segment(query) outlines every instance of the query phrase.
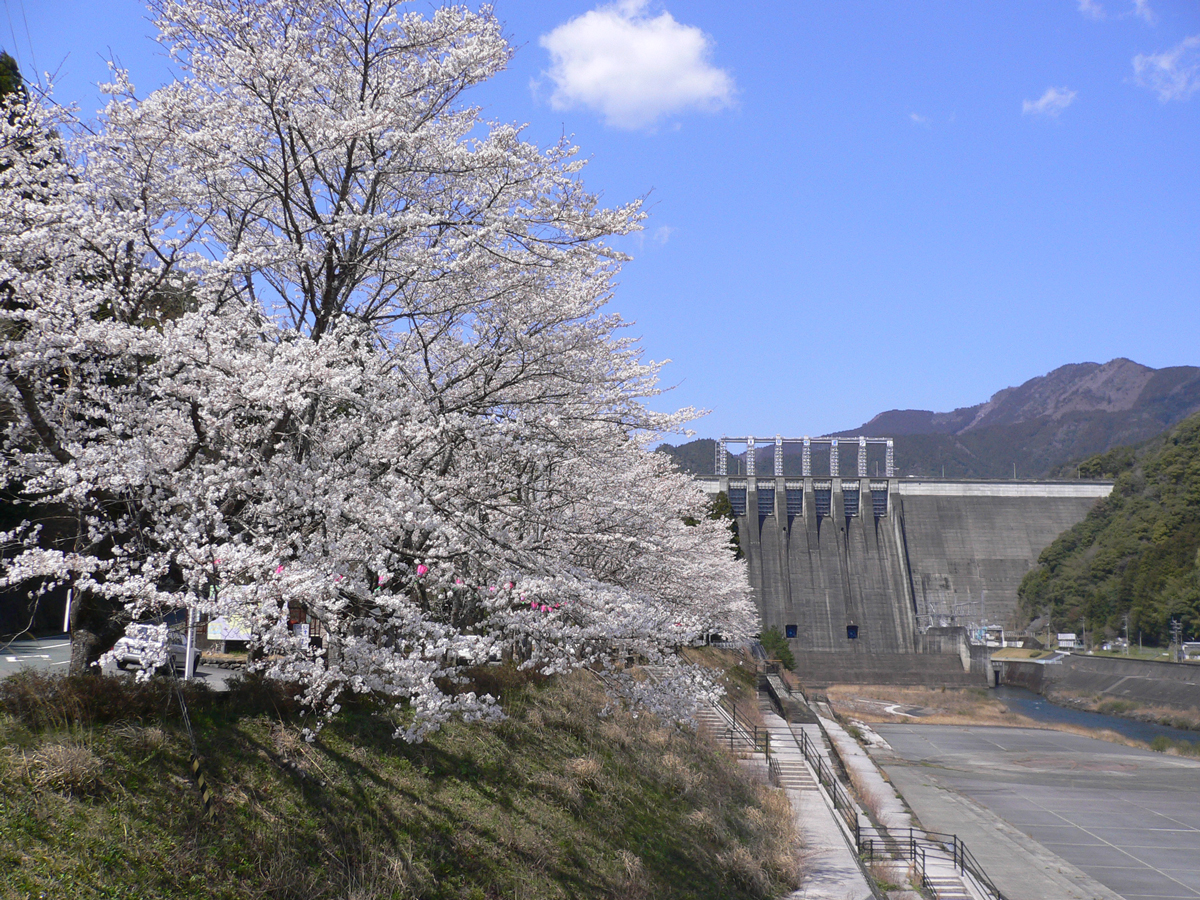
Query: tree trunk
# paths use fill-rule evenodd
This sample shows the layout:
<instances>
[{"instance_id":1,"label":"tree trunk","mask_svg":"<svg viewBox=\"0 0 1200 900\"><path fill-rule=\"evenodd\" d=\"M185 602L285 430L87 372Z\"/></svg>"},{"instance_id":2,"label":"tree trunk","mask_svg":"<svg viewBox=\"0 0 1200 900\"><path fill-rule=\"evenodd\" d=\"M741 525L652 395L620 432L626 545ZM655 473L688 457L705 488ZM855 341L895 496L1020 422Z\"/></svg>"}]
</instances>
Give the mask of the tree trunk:
<instances>
[{"instance_id":1,"label":"tree trunk","mask_svg":"<svg viewBox=\"0 0 1200 900\"><path fill-rule=\"evenodd\" d=\"M103 653L110 649L124 632L124 626L127 618L122 607L103 598L76 590L71 613L71 657L68 674L75 675L99 672L99 668L93 665Z\"/></svg>"}]
</instances>

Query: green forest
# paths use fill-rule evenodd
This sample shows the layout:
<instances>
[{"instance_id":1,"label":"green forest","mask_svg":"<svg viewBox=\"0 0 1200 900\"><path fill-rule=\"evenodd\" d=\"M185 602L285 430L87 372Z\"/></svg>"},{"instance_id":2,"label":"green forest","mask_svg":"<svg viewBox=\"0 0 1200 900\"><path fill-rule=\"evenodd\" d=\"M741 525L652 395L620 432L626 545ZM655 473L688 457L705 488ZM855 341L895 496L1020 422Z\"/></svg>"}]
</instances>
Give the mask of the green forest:
<instances>
[{"instance_id":1,"label":"green forest","mask_svg":"<svg viewBox=\"0 0 1200 900\"><path fill-rule=\"evenodd\" d=\"M1060 536L1040 555L1038 567L1027 574L1019 590L1023 611L1030 617L1050 611L1055 620L1073 625L1086 620L1088 633L1115 635L1123 633L1125 614L1129 615L1129 635L1141 634L1147 643L1164 645L1170 640L1170 620L1182 621L1185 640L1200 636L1200 415L1193 415L1160 437L1134 448L1120 447L1090 458L1079 465L1080 476L1116 480L1112 494L1098 504L1083 521Z\"/></svg>"}]
</instances>

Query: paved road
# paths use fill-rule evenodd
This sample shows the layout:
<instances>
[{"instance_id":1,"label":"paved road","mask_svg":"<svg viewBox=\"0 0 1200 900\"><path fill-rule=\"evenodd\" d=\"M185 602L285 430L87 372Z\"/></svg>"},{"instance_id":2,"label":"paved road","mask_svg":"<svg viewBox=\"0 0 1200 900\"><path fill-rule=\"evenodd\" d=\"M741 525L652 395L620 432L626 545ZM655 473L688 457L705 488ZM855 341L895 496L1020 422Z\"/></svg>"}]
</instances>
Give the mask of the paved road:
<instances>
[{"instance_id":1,"label":"paved road","mask_svg":"<svg viewBox=\"0 0 1200 900\"><path fill-rule=\"evenodd\" d=\"M1017 897L1065 896L1067 888L1045 892L1052 879L1067 879L1086 897L1091 879L1127 900L1197 900L1200 896L1200 761L1139 750L1076 735L1037 729L903 724L874 726L893 748L874 754L928 829L960 832L1004 893ZM1055 856L1069 865L1055 865Z\"/></svg>"},{"instance_id":2,"label":"paved road","mask_svg":"<svg viewBox=\"0 0 1200 900\"><path fill-rule=\"evenodd\" d=\"M0 679L27 667L65 672L70 662L70 644L67 634L39 639L0 643ZM234 674L233 670L211 667L202 665L198 667L195 674L198 681L207 683L216 690L222 690L228 677ZM117 674L121 671L111 664L103 668L106 673ZM132 677L133 669L127 673Z\"/></svg>"}]
</instances>

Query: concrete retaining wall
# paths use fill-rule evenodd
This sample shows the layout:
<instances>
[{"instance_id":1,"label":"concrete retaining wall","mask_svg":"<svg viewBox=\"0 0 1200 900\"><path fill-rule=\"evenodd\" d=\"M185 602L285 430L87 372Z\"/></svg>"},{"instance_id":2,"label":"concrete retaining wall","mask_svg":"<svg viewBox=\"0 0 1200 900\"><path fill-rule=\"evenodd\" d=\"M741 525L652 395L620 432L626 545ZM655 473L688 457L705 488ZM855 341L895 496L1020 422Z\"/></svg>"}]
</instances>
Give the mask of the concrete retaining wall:
<instances>
[{"instance_id":1,"label":"concrete retaining wall","mask_svg":"<svg viewBox=\"0 0 1200 900\"><path fill-rule=\"evenodd\" d=\"M950 686L986 686L988 677L981 666L976 670L966 670L958 656L915 653L875 654L871 655L800 651L794 653L796 664L795 671L806 688L826 686L833 684L885 684L933 687Z\"/></svg>"},{"instance_id":2,"label":"concrete retaining wall","mask_svg":"<svg viewBox=\"0 0 1200 900\"><path fill-rule=\"evenodd\" d=\"M1200 709L1200 665L1159 662L1142 660L1070 655L1053 665L1040 665L1034 662L1009 660L999 661L1001 683L1020 686L1044 694L1055 691L1071 691L1129 700L1148 705Z\"/></svg>"}]
</instances>

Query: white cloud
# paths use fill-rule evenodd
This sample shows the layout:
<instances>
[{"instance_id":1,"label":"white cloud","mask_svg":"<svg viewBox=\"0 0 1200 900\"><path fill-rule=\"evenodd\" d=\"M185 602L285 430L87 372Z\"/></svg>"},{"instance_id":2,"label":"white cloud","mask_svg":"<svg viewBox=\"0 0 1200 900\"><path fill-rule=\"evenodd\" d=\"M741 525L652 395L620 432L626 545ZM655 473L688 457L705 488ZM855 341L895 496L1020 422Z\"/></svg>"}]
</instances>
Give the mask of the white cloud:
<instances>
[{"instance_id":1,"label":"white cloud","mask_svg":"<svg viewBox=\"0 0 1200 900\"><path fill-rule=\"evenodd\" d=\"M1173 99L1184 100L1200 88L1200 33L1186 38L1174 48L1158 54L1140 54L1132 59L1136 83L1157 92L1162 103Z\"/></svg>"},{"instance_id":2,"label":"white cloud","mask_svg":"<svg viewBox=\"0 0 1200 900\"><path fill-rule=\"evenodd\" d=\"M921 115L915 112L911 112L909 115L910 120L915 124L922 125L927 125L931 122L928 117Z\"/></svg>"},{"instance_id":3,"label":"white cloud","mask_svg":"<svg viewBox=\"0 0 1200 900\"><path fill-rule=\"evenodd\" d=\"M663 116L689 109L712 111L731 105L735 90L733 79L726 71L713 66L707 61L714 42L699 28L678 23L666 10L654 17L646 13L646 0L625 0L602 6L566 22L540 38L540 43L552 56L549 74L555 85L550 104L560 110L581 106L601 112L607 124L625 128L649 127Z\"/></svg>"},{"instance_id":4,"label":"white cloud","mask_svg":"<svg viewBox=\"0 0 1200 900\"><path fill-rule=\"evenodd\" d=\"M1024 100L1022 107L1023 114L1045 115L1056 117L1074 101L1077 92L1064 87L1060 88L1050 87L1045 92L1037 101Z\"/></svg>"},{"instance_id":5,"label":"white cloud","mask_svg":"<svg viewBox=\"0 0 1200 900\"><path fill-rule=\"evenodd\" d=\"M1132 0L1132 11L1115 14L1115 19L1124 19L1131 15L1136 16L1151 26L1157 23L1158 17L1151 7L1149 0ZM1109 19L1109 11L1096 0L1078 0L1078 10L1087 17L1099 21Z\"/></svg>"},{"instance_id":6,"label":"white cloud","mask_svg":"<svg viewBox=\"0 0 1200 900\"><path fill-rule=\"evenodd\" d=\"M670 237L676 229L672 226L663 225L659 227L654 231L653 238L659 245L664 245L669 241Z\"/></svg>"}]
</instances>

